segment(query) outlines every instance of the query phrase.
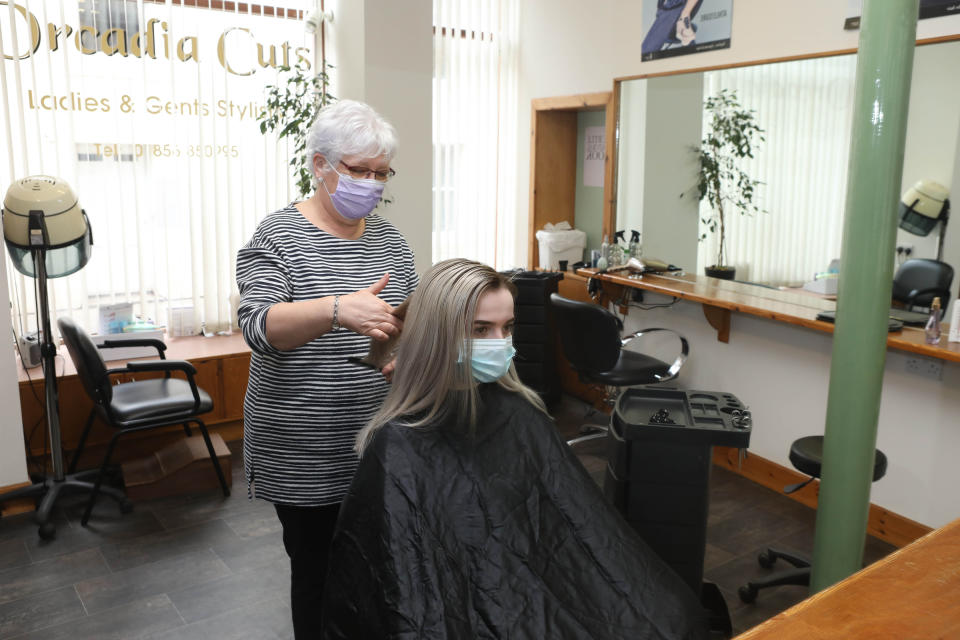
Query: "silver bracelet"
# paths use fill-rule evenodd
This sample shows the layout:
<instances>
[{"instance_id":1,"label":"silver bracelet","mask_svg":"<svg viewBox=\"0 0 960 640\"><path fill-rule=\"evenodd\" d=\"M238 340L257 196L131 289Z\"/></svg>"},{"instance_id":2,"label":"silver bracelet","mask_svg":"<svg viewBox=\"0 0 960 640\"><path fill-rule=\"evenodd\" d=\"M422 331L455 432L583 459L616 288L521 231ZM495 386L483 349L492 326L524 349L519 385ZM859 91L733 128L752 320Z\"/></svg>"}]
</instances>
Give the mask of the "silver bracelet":
<instances>
[{"instance_id":1,"label":"silver bracelet","mask_svg":"<svg viewBox=\"0 0 960 640\"><path fill-rule=\"evenodd\" d=\"M334 296L334 302L332 320L331 330L334 331L341 329L338 316L339 312L340 299L340 295L338 294Z\"/></svg>"}]
</instances>

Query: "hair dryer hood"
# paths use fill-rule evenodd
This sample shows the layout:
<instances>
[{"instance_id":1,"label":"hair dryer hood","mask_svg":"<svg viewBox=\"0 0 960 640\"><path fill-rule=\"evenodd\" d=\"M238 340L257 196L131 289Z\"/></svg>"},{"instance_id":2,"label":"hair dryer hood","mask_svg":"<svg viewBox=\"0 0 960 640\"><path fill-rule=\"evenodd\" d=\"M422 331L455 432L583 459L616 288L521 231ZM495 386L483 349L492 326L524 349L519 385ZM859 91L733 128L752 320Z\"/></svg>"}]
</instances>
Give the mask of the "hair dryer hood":
<instances>
[{"instance_id":1,"label":"hair dryer hood","mask_svg":"<svg viewBox=\"0 0 960 640\"><path fill-rule=\"evenodd\" d=\"M89 260L92 241L91 229L85 213L80 207L75 192L66 182L54 177L39 175L18 180L9 187L4 200L2 214L3 234L15 268L26 276L37 277L32 251L39 249L45 252L46 275L50 278L65 276L80 270Z\"/></svg>"},{"instance_id":2,"label":"hair dryer hood","mask_svg":"<svg viewBox=\"0 0 960 640\"><path fill-rule=\"evenodd\" d=\"M949 209L948 190L938 183L926 180L921 180L908 189L902 196L899 209L900 213L900 228L919 236L927 236L941 219L946 217Z\"/></svg>"}]
</instances>

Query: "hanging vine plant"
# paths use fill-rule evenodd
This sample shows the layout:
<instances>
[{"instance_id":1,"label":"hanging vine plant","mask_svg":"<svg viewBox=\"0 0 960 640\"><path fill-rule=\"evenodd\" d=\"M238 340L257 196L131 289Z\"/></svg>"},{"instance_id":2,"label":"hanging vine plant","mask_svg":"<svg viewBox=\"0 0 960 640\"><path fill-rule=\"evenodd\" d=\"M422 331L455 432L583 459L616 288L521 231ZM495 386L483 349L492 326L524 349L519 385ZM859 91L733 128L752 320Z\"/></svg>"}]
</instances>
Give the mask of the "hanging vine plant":
<instances>
[{"instance_id":1,"label":"hanging vine plant","mask_svg":"<svg viewBox=\"0 0 960 640\"><path fill-rule=\"evenodd\" d=\"M276 133L278 140L289 138L293 144L293 154L290 163L300 198L307 198L312 192L312 169L305 155L307 133L319 110L337 100L329 91L329 70L332 66L328 64L319 73L313 74L299 66L279 68L286 77L286 82L265 86L266 98L265 108L258 117L261 134Z\"/></svg>"}]
</instances>

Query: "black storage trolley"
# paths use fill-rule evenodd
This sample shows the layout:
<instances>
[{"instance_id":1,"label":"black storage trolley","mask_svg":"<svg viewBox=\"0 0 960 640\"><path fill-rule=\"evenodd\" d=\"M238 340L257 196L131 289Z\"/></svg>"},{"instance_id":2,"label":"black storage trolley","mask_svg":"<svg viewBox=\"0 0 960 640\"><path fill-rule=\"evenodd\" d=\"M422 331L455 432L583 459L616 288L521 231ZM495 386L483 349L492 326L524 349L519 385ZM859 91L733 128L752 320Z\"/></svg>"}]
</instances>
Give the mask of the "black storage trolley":
<instances>
[{"instance_id":1,"label":"black storage trolley","mask_svg":"<svg viewBox=\"0 0 960 640\"><path fill-rule=\"evenodd\" d=\"M644 388L630 388L619 397L611 419L604 493L648 544L694 591L712 614L711 627L730 632L730 622L725 603L716 585L702 583L709 499L709 481L713 445L746 448L749 444L752 420L749 412L735 395L723 392Z\"/></svg>"},{"instance_id":2,"label":"black storage trolley","mask_svg":"<svg viewBox=\"0 0 960 640\"><path fill-rule=\"evenodd\" d=\"M514 271L502 273L510 276L518 291L515 306L515 322L512 342L517 352L514 362L518 375L522 382L536 391L547 405L551 406L560 400L561 389L556 360L556 329L550 302L550 294L558 292L558 283L564 277L562 272Z\"/></svg>"}]
</instances>

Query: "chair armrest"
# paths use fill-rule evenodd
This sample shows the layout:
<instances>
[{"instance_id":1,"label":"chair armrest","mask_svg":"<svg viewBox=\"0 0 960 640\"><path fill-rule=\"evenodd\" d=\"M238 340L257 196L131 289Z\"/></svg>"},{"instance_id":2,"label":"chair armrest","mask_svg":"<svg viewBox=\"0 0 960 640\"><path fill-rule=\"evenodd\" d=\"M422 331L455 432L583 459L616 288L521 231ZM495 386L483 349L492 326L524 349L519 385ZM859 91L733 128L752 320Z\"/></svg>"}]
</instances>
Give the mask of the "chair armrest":
<instances>
[{"instance_id":1,"label":"chair armrest","mask_svg":"<svg viewBox=\"0 0 960 640\"><path fill-rule=\"evenodd\" d=\"M165 359L165 351L168 347L163 341L152 338L137 338L139 339L119 340L105 340L98 348L117 348L138 346L141 347L152 347L156 348L160 359Z\"/></svg>"},{"instance_id":2,"label":"chair armrest","mask_svg":"<svg viewBox=\"0 0 960 640\"><path fill-rule=\"evenodd\" d=\"M183 371L186 375L194 400L194 412L198 411L200 404L199 391L193 376L198 372L190 362L181 360L163 360L136 361L128 362L124 368L107 369L104 373L104 377L109 380L110 376L130 373L159 371L165 373L168 379L172 371ZM108 413L112 412L108 404L105 409Z\"/></svg>"},{"instance_id":3,"label":"chair armrest","mask_svg":"<svg viewBox=\"0 0 960 640\"><path fill-rule=\"evenodd\" d=\"M201 403L198 388L194 379L194 376L197 372L195 368L190 362L181 360L156 360L152 361L128 362L126 368L126 372L146 372L161 371L166 373L168 378L171 371L182 371L186 374L194 399L194 412L198 411Z\"/></svg>"},{"instance_id":4,"label":"chair armrest","mask_svg":"<svg viewBox=\"0 0 960 640\"><path fill-rule=\"evenodd\" d=\"M150 361L132 361L127 363L125 371L129 372L176 371L182 371L186 373L191 377L198 372L190 362L182 360L152 360ZM116 370L120 372L125 370Z\"/></svg>"},{"instance_id":5,"label":"chair armrest","mask_svg":"<svg viewBox=\"0 0 960 640\"><path fill-rule=\"evenodd\" d=\"M669 368L666 376L657 376L659 382L664 382L674 379L685 362L689 354L689 344L685 337L672 330L664 328L647 328L633 333L621 339L621 348L626 347L628 343L635 339L654 332L666 332L672 334L678 338L681 345L681 349L679 354Z\"/></svg>"}]
</instances>

